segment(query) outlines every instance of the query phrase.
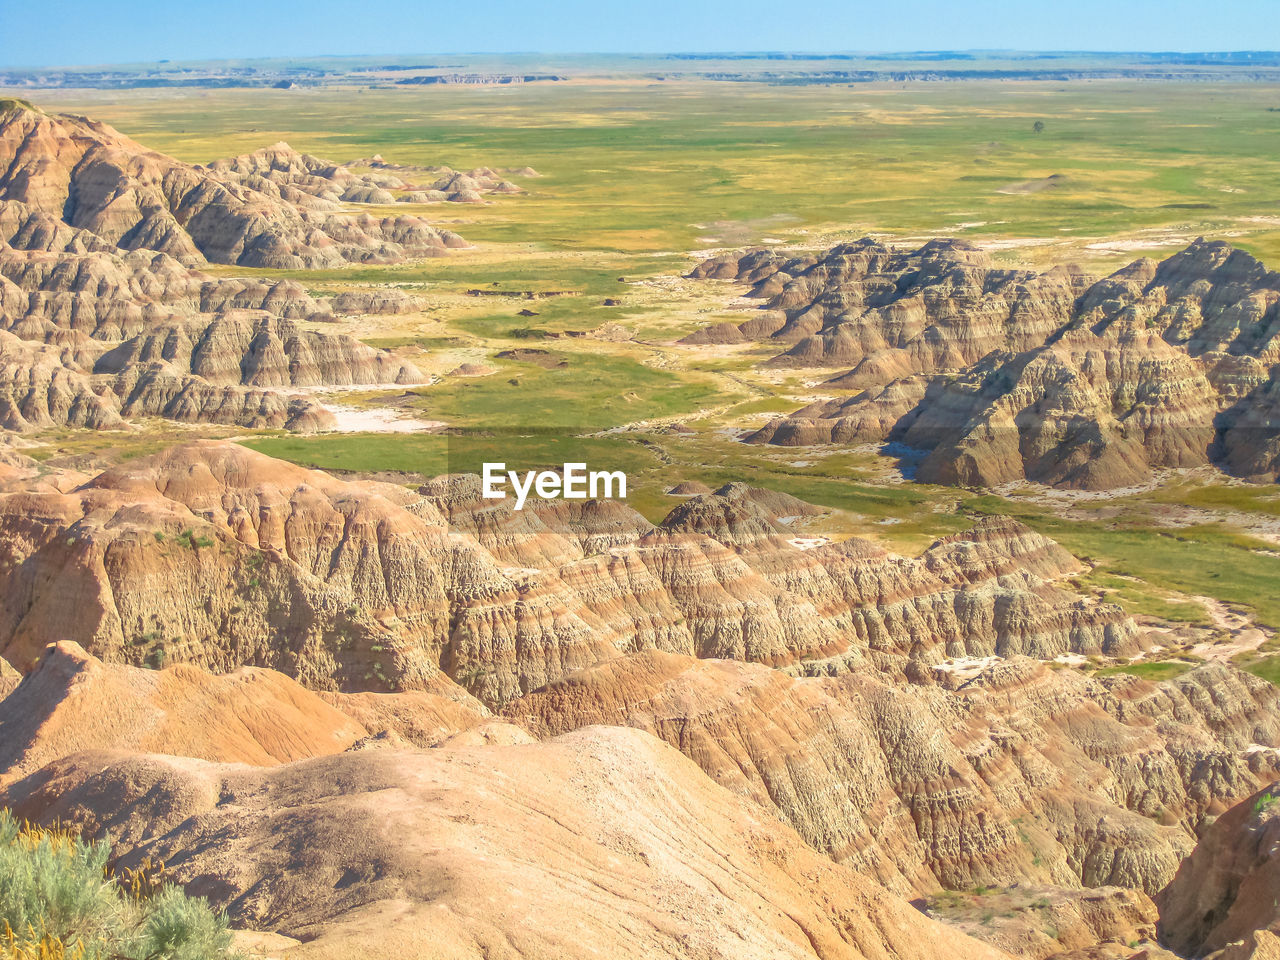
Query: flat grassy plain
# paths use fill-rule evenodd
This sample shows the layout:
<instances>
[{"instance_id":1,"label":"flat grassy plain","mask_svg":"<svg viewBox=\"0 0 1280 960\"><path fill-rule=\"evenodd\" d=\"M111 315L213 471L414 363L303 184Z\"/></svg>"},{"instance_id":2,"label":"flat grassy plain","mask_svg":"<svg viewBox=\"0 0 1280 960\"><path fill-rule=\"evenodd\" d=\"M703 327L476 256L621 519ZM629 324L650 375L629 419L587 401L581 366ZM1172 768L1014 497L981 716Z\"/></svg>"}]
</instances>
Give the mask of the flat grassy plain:
<instances>
[{"instance_id":1,"label":"flat grassy plain","mask_svg":"<svg viewBox=\"0 0 1280 960\"><path fill-rule=\"evenodd\" d=\"M407 413L448 423L445 434L253 435L241 441L272 455L330 469L426 476L501 459L522 470L576 460L629 472L632 504L656 521L678 502L664 492L679 480L742 480L782 489L837 511L825 529L833 535L868 535L909 553L987 513L1012 513L1092 563L1079 584L1140 614L1175 622L1206 623L1196 595L1247 606L1266 627L1280 629L1280 559L1274 542L1246 530L1280 514L1277 488L1194 481L1115 501L1108 514L1057 510L1030 496L998 497L900 482L873 451L764 449L735 442L730 432L806 402L811 386L800 377L763 376L758 349L682 348L673 341L704 324L728 317L723 289L678 279L701 251L765 242L811 249L870 233L898 239L958 236L988 242L1010 264L1041 266L1075 260L1098 272L1172 251L1199 235L1226 239L1280 265L1280 85L1098 81L807 85L625 80L499 87L334 88L290 90L51 91L34 97L39 106L102 118L146 145L200 164L282 141L337 162L378 153L392 162L535 168L542 176L517 180L528 194L483 204L396 205L381 212L413 212L463 235L475 246L444 258L391 266L290 274L318 293L392 282L429 298L423 313L333 325L412 359L438 380L394 396ZM79 454L101 442L130 455L152 444L57 435L42 455ZM495 372L475 379L447 376L462 361L489 365ZM1160 515L1170 506L1204 513L1175 530ZM343 401L378 406L392 398L375 392ZM1272 679L1278 664L1266 658L1250 668ZM473 288L511 292L511 297L469 297ZM625 331L622 339L596 335L614 324ZM218 267L219 273L281 273Z\"/></svg>"},{"instance_id":2,"label":"flat grassy plain","mask_svg":"<svg viewBox=\"0 0 1280 960\"><path fill-rule=\"evenodd\" d=\"M548 249L654 253L791 235L794 231L939 235L947 233L1045 241L1067 253L1141 234L1243 231L1242 243L1265 255L1280 254L1280 226L1246 219L1280 213L1280 112L1280 90L1269 84L1233 85L1106 81L929 83L786 87L749 83L628 81L467 88L160 91L50 91L36 100L46 108L76 110L104 119L145 144L191 162L204 162L286 140L296 147L339 162L378 153L395 162L534 167L542 174L530 198L494 206L438 209L435 217L475 241L533 244ZM1058 186L1036 190L1035 182L1059 174ZM1093 251L1094 260L1124 260L1106 251Z\"/></svg>"}]
</instances>

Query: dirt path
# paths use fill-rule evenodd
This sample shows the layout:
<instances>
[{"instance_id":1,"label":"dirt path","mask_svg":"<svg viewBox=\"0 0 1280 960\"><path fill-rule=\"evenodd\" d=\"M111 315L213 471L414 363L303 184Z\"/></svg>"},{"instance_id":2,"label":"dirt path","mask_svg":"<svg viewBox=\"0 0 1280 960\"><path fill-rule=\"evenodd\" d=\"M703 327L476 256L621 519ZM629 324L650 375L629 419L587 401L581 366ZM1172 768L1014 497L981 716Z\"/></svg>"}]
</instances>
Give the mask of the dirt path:
<instances>
[{"instance_id":1,"label":"dirt path","mask_svg":"<svg viewBox=\"0 0 1280 960\"><path fill-rule=\"evenodd\" d=\"M384 407L362 408L336 404L326 404L326 409L333 415L335 422L334 431L341 432L409 433L438 431L448 426L442 421L427 420L401 416L397 410Z\"/></svg>"},{"instance_id":2,"label":"dirt path","mask_svg":"<svg viewBox=\"0 0 1280 960\"><path fill-rule=\"evenodd\" d=\"M1215 627L1229 635L1229 639L1224 641L1199 643L1190 649L1191 653L1209 660L1228 660L1239 654L1255 650L1271 636L1243 615L1234 611L1220 601L1206 596L1194 596L1190 598L1203 605Z\"/></svg>"}]
</instances>

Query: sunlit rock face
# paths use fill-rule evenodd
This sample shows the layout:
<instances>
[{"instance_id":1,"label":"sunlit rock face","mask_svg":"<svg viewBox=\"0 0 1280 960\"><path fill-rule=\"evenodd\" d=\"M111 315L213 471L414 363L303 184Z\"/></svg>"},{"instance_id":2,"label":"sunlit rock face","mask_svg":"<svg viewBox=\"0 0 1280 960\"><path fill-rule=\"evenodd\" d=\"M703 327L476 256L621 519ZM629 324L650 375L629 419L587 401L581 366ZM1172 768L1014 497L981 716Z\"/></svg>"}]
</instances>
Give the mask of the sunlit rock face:
<instances>
[{"instance_id":1,"label":"sunlit rock face","mask_svg":"<svg viewBox=\"0 0 1280 960\"><path fill-rule=\"evenodd\" d=\"M923 481L981 487L1027 480L1084 489L1110 489L1147 481L1155 469L1198 466L1212 462L1249 479L1274 480L1280 473L1280 420L1273 411L1280 392L1273 374L1280 357L1280 275L1226 243L1198 241L1160 263L1144 258L1099 281L1066 266L1039 273L998 268L985 253L961 241L935 241L908 253L867 240L834 248L821 257L790 261L764 251L704 261L693 275L753 283L752 294L766 301L758 316L736 328L695 334L696 341L775 340L783 350L770 365L853 368L826 383L832 389L858 391L852 396L817 402L758 430L750 440L785 445L890 441L925 452L914 476Z\"/></svg>"},{"instance_id":2,"label":"sunlit rock face","mask_svg":"<svg viewBox=\"0 0 1280 960\"><path fill-rule=\"evenodd\" d=\"M333 428L333 415L314 400L290 392L296 387L417 384L423 376L411 365L347 336L307 329L301 324L347 314L400 313L423 309L426 301L399 291L352 291L317 300L297 281L216 278L194 269L207 262L301 269L435 254L460 241L411 217L375 218L344 212L340 204L260 178L266 193L240 181L254 178L184 164L147 149L100 123L16 107L0 116L0 328L0 420L10 430L29 431L61 426L119 429L140 418L312 431Z\"/></svg>"}]
</instances>

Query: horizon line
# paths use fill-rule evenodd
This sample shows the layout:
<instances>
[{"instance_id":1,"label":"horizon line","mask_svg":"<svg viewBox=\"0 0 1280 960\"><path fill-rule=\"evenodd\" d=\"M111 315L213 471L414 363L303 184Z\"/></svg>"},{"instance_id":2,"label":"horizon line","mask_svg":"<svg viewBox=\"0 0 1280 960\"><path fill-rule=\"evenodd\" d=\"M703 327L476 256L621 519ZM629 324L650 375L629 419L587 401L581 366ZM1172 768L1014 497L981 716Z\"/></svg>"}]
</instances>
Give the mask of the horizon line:
<instances>
[{"instance_id":1,"label":"horizon line","mask_svg":"<svg viewBox=\"0 0 1280 960\"><path fill-rule=\"evenodd\" d=\"M784 48L738 49L624 50L451 50L362 53L326 53L173 57L89 63L0 64L0 70L62 70L140 66L269 61L303 61L312 60L432 57L533 57L621 57L634 58L657 57L792 57L796 59L842 57L854 59L889 56L908 57L913 55L936 56L943 54L1029 54L1041 56L1103 56L1116 57L1128 55L1155 56L1280 56L1280 49L1255 48L1221 49L1071 49L1004 47L967 47L963 48L903 49L788 49Z\"/></svg>"}]
</instances>

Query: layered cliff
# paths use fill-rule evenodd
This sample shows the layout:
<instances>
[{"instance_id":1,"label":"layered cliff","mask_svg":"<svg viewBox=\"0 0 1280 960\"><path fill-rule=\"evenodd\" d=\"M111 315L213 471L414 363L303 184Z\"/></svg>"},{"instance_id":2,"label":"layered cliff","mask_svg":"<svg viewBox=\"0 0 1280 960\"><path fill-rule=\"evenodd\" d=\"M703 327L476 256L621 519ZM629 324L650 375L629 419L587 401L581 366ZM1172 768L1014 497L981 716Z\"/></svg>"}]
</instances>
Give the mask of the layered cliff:
<instances>
[{"instance_id":1,"label":"layered cliff","mask_svg":"<svg viewBox=\"0 0 1280 960\"><path fill-rule=\"evenodd\" d=\"M12 105L0 117L0 203L17 201L69 226L86 229L107 244L127 250L144 248L163 252L188 265L209 262L292 269L342 265L347 262L385 262L411 256L432 256L464 241L413 216L383 217L346 214L338 202L262 176L191 166L141 146L105 124L78 117L52 114Z\"/></svg>"},{"instance_id":2,"label":"layered cliff","mask_svg":"<svg viewBox=\"0 0 1280 960\"><path fill-rule=\"evenodd\" d=\"M728 255L701 263L689 276L731 280L752 284L748 296L762 300L760 315L737 327L744 339L773 341L786 349L768 365L800 367L854 367L834 383L846 387L878 386L913 374L929 374L958 369L997 349L1023 350L1044 341L1088 284L1082 272L1064 266L1044 274L999 268L988 254L963 241L932 241L913 251L898 251L876 240L866 239L832 248L819 257L784 259L765 251Z\"/></svg>"},{"instance_id":3,"label":"layered cliff","mask_svg":"<svg viewBox=\"0 0 1280 960\"><path fill-rule=\"evenodd\" d=\"M1280 942L1280 906L1276 905L1280 886L1280 784L1270 784L1223 814L1205 833L1192 855L1187 859L1160 898L1163 934L1172 950L1198 957L1240 941L1245 941L1228 952L1241 959L1265 960Z\"/></svg>"},{"instance_id":4,"label":"layered cliff","mask_svg":"<svg viewBox=\"0 0 1280 960\"><path fill-rule=\"evenodd\" d=\"M76 350L25 341L7 332L0 332L0 423L7 430L22 431L54 426L80 426L95 429L121 428L123 424L115 399L95 391L92 379L76 360Z\"/></svg>"},{"instance_id":5,"label":"layered cliff","mask_svg":"<svg viewBox=\"0 0 1280 960\"><path fill-rule=\"evenodd\" d=\"M418 383L422 375L411 365L346 337L313 330L305 325L344 314L397 313L421 310L426 301L399 291L349 290L330 298L313 298L298 281L213 277L190 268L203 261L301 267L422 253L430 245L424 229L400 218L375 227L369 217L338 216L320 225L307 219L330 201L309 194L269 195L151 152L100 124L13 107L0 121L0 328L12 335L0 339L0 414L9 430L37 430L53 426L124 427L129 419L157 416L186 421L309 430L332 428L334 417L318 401L279 392L280 388ZM256 255L295 242L308 244L312 254L264 260Z\"/></svg>"},{"instance_id":6,"label":"layered cliff","mask_svg":"<svg viewBox=\"0 0 1280 960\"><path fill-rule=\"evenodd\" d=\"M331 320L335 305L311 297L298 281L213 277L187 268L168 255L148 250L124 251L109 249L79 251L75 242L68 245L73 249L20 249L0 242L0 283L5 327L29 339L65 338L76 335L102 340L117 340L137 334L151 324L193 316L239 309L259 310L292 320ZM86 231L66 229L77 237L93 236Z\"/></svg>"},{"instance_id":7,"label":"layered cliff","mask_svg":"<svg viewBox=\"0 0 1280 960\"><path fill-rule=\"evenodd\" d=\"M6 397L5 426L18 431L57 426L123 427L125 419L156 415L178 420L319 430L332 424L332 418L317 401L278 393L275 388L419 383L423 377L413 366L346 336L308 329L301 321L330 318L330 312L295 283L214 279L188 270L165 255L148 252L75 254L17 251L0 243L0 385Z\"/></svg>"},{"instance_id":8,"label":"layered cliff","mask_svg":"<svg viewBox=\"0 0 1280 960\"><path fill-rule=\"evenodd\" d=\"M649 648L692 656L740 659L811 673L839 673L862 661L899 678L956 657L1132 652L1143 641L1119 608L1077 597L1051 582L1078 567L1069 553L1012 521L990 521L937 543L918 558L900 558L858 539L807 550L791 542L792 531L764 506L777 497L737 485L686 502L657 528L619 503L538 502L517 513L507 501L482 500L475 479L458 478L414 493L401 487L340 481L226 443L202 442L129 463L61 490L17 476L0 495L0 523L10 581L0 604L0 654L27 669L51 636L76 637L95 656L142 664L163 656L225 670L240 664L274 667L320 689L427 689L442 670L492 707L596 662ZM159 604L164 595L192 597L188 605ZM795 503L785 499L774 507L795 516ZM64 602L70 588L80 602Z\"/></svg>"},{"instance_id":9,"label":"layered cliff","mask_svg":"<svg viewBox=\"0 0 1280 960\"><path fill-rule=\"evenodd\" d=\"M216 319L154 327L119 344L98 358L92 372L99 374L118 374L149 363L164 362L213 384L232 384L261 387L283 387L370 384L412 384L422 379L415 368L383 351L372 349L352 337L308 331L295 322L263 314L231 312L218 315Z\"/></svg>"},{"instance_id":10,"label":"layered cliff","mask_svg":"<svg viewBox=\"0 0 1280 960\"><path fill-rule=\"evenodd\" d=\"M1129 679L1099 680L1018 658L989 667L955 691L926 681L903 685L876 671L856 670L834 678L796 678L752 664L698 660L650 651L580 671L509 704L505 714L544 736L599 723L643 728L683 751L720 784L777 810L809 844L906 896L995 884L1122 885L1156 893L1170 880L1209 811L1248 793L1277 766L1270 756L1258 757L1253 737L1280 744L1280 695L1268 684L1235 670L1209 665L1163 687ZM1176 701L1183 709L1134 710L1142 699Z\"/></svg>"},{"instance_id":11,"label":"layered cliff","mask_svg":"<svg viewBox=\"0 0 1280 960\"><path fill-rule=\"evenodd\" d=\"M860 393L813 404L756 432L750 440L788 445L889 440L926 452L915 475L930 482L984 486L1027 480L1090 490L1142 483L1157 469L1214 464L1251 479L1276 479L1280 431L1273 414L1280 349L1280 277L1248 254L1223 243L1199 241L1161 263L1142 259L1095 283L1063 267L1035 276L992 270L982 255L955 243L929 245L910 254L889 254L874 243L841 246L785 283L769 303L791 318L774 336L810 327L814 329L774 362L856 365L828 384Z\"/></svg>"}]
</instances>

